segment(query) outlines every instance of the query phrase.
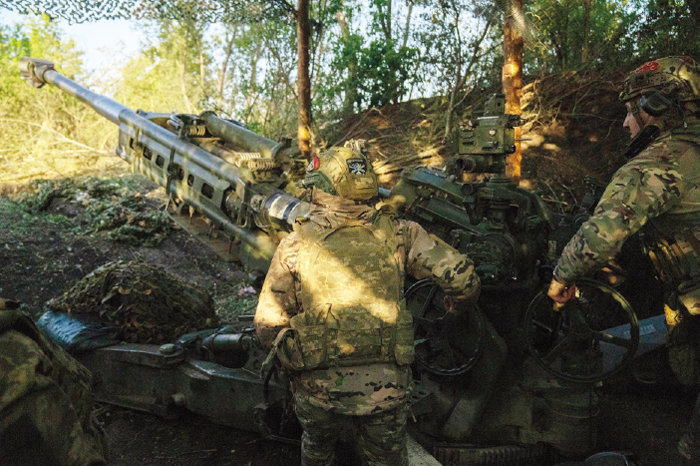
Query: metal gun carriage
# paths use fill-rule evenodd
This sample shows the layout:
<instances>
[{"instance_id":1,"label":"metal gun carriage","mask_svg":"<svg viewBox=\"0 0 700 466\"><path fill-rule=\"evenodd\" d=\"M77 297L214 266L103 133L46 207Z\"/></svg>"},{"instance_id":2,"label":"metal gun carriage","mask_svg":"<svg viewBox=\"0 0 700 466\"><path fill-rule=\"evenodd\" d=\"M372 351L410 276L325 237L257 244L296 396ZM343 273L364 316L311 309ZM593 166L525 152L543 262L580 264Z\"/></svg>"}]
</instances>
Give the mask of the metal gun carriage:
<instances>
[{"instance_id":1,"label":"metal gun carriage","mask_svg":"<svg viewBox=\"0 0 700 466\"><path fill-rule=\"evenodd\" d=\"M655 318L646 323L654 328L640 342L639 323L631 307L618 290L594 281L582 283L580 297L560 312L554 312L540 290L549 277L552 263L574 229L570 218L554 217L536 194L519 187L503 174L505 156L513 150L513 128L519 118L504 114L502 98L489 101L484 115L460 127L453 144L455 152L444 171L419 167L407 169L391 191L381 190L383 203L393 206L399 216L411 219L473 258L484 287L478 305L460 317L446 315L440 290L429 281L408 283L406 301L414 316L416 360L409 432L439 457L455 463L508 464L544 460L552 448L566 455L581 455L594 447L597 403L590 386L621 369L639 352L662 344L663 320ZM299 180L306 164L290 141L274 142L207 111L199 115L147 113L133 110L85 88L57 72L51 62L24 57L19 64L24 79L37 88L47 83L71 94L120 127L117 152L132 168L165 188L173 218L224 256L237 259L250 268L265 272L277 244L310 205L297 196L304 188ZM119 345L100 348L80 357L97 376L96 397L104 401L168 416L183 407L219 423L278 437L291 436L293 418L283 377L278 374L258 375L264 355L250 329L244 324L234 328L203 330L164 345ZM463 181L465 172L489 173L493 176L481 182Z\"/></svg>"}]
</instances>

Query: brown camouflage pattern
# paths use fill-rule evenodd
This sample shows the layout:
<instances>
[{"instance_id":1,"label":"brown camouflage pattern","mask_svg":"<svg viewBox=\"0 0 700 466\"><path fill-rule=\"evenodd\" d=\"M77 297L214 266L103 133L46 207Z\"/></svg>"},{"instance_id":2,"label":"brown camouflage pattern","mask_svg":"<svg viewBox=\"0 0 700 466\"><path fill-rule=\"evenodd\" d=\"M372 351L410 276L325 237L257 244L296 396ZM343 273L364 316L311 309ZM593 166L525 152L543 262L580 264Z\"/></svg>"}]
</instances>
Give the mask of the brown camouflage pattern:
<instances>
[{"instance_id":1,"label":"brown camouflage pattern","mask_svg":"<svg viewBox=\"0 0 700 466\"><path fill-rule=\"evenodd\" d=\"M55 344L41 334L30 319L18 311L0 310L0 464L29 464L94 465L105 464L101 435L94 427L92 416L92 400L90 390L91 374Z\"/></svg>"},{"instance_id":2,"label":"brown camouflage pattern","mask_svg":"<svg viewBox=\"0 0 700 466\"><path fill-rule=\"evenodd\" d=\"M566 284L575 283L576 279L590 275L613 259L627 239L642 228L653 236L662 235L678 245L684 264L677 280L694 281L700 279L700 271L697 267L698 253L689 244L697 241L700 236L700 123L694 120L687 129L681 128L663 134L649 146L617 171L600 200L593 214L581 227L565 247L557 264L554 275L557 280Z\"/></svg>"}]
</instances>

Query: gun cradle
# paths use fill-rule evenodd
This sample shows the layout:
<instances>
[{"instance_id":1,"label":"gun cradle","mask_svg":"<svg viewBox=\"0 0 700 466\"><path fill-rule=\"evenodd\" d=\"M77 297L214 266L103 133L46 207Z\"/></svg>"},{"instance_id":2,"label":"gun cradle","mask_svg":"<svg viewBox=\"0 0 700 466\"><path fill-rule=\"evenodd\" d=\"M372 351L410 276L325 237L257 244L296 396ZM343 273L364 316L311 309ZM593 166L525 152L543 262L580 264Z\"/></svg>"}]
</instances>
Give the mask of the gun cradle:
<instances>
[{"instance_id":1,"label":"gun cradle","mask_svg":"<svg viewBox=\"0 0 700 466\"><path fill-rule=\"evenodd\" d=\"M295 219L308 213L309 204L292 196L282 189L286 184L286 169L292 169L296 164L287 145L277 144L229 121L220 119L211 112L205 112L202 116L149 113L138 111L139 115L148 122L170 131L177 131L178 138L165 144L143 129L151 126L120 123L117 154L131 165L132 171L143 174L165 188L170 198L169 211L177 223L210 246L224 258L238 260L253 270L266 271L280 237L290 231ZM236 143L250 143L241 149L260 148L261 142L268 141L268 149L261 152L241 152L233 142L214 136L218 134L227 135L242 133Z\"/></svg>"}]
</instances>

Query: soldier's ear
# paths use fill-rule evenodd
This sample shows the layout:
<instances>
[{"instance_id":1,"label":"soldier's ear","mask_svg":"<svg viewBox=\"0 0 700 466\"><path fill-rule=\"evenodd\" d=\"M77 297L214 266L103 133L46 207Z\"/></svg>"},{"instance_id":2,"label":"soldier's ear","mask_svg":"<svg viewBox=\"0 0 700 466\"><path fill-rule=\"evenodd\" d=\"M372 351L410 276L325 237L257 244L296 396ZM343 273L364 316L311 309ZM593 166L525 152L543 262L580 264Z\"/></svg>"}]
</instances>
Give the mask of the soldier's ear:
<instances>
[{"instance_id":1,"label":"soldier's ear","mask_svg":"<svg viewBox=\"0 0 700 466\"><path fill-rule=\"evenodd\" d=\"M651 116L656 117L662 116L666 111L672 108L673 104L672 100L661 92L657 90L652 91L652 92L642 95L640 99L640 106L645 112Z\"/></svg>"}]
</instances>

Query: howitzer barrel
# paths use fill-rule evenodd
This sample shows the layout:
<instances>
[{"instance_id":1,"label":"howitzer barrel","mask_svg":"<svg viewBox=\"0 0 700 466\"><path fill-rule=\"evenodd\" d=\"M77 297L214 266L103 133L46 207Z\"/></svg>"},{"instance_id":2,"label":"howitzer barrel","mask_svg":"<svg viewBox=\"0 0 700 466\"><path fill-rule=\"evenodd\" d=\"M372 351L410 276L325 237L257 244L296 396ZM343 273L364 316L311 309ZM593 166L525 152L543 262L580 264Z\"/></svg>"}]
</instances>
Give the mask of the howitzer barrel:
<instances>
[{"instance_id":1,"label":"howitzer barrel","mask_svg":"<svg viewBox=\"0 0 700 466\"><path fill-rule=\"evenodd\" d=\"M33 86L38 88L47 83L55 86L90 106L98 113L115 124L119 124L119 117L120 113L126 110L131 111L129 108L107 97L95 93L55 71L53 63L46 60L37 59L29 57L21 57L19 63L19 68L23 79Z\"/></svg>"},{"instance_id":2,"label":"howitzer barrel","mask_svg":"<svg viewBox=\"0 0 700 466\"><path fill-rule=\"evenodd\" d=\"M278 242L278 233L289 231L296 217L308 211L308 204L289 195L280 189L285 181L284 175L267 173L276 170L282 170L281 165L289 163L296 151L287 144L279 143L254 133L232 122L219 118L212 112L206 112L199 117L192 115L170 115L135 111L107 97L93 92L55 71L53 62L24 56L19 63L22 78L36 88L48 83L75 97L104 117L119 126L119 141L116 153L131 165L131 170L145 175L163 187L177 206L179 214L186 205L214 221L212 228L221 228L239 239L246 251L245 260L255 268L261 267L266 269ZM255 159L243 164L231 163L218 155L231 152L224 142L232 143L256 155ZM221 140L213 142L209 136L198 141L198 136L204 136L207 132ZM285 161L278 164L280 154ZM206 129L199 126L203 119Z\"/></svg>"},{"instance_id":3,"label":"howitzer barrel","mask_svg":"<svg viewBox=\"0 0 700 466\"><path fill-rule=\"evenodd\" d=\"M21 57L19 65L22 78L34 87L40 87L47 83L55 86L80 100L92 108L98 113L117 125L124 123L140 130L143 134L168 147L172 147L179 153L189 155L188 160L197 164L210 171L219 173L233 185L243 183L236 171L221 159L180 139L176 135L145 118L135 111L105 96L93 92L55 71L54 64L48 61L29 57ZM130 162L130 158L125 152L117 152L121 157Z\"/></svg>"}]
</instances>

